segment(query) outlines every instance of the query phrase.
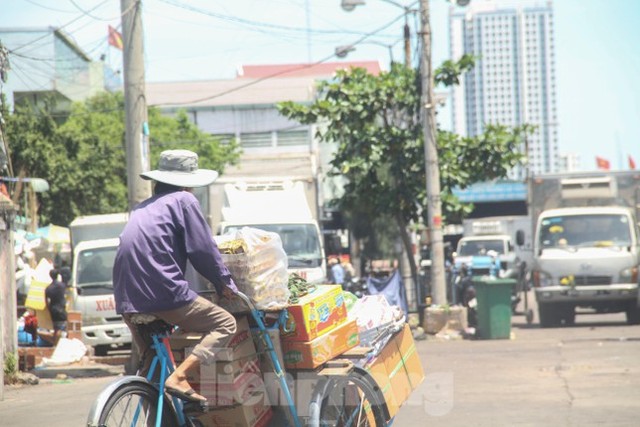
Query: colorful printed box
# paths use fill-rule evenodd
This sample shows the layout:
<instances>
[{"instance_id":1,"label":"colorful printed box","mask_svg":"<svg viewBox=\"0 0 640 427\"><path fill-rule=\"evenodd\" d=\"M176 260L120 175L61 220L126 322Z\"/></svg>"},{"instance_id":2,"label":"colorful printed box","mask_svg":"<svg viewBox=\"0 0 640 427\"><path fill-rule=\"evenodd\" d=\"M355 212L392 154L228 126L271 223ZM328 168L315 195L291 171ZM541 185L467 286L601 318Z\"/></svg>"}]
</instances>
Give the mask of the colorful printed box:
<instances>
[{"instance_id":1,"label":"colorful printed box","mask_svg":"<svg viewBox=\"0 0 640 427\"><path fill-rule=\"evenodd\" d=\"M341 285L318 285L314 291L300 298L298 302L289 305L287 309L289 317L285 325L281 326L281 337L283 341L310 341L334 329L345 322L347 318L347 310L343 295L343 291Z\"/></svg>"},{"instance_id":2,"label":"colorful printed box","mask_svg":"<svg viewBox=\"0 0 640 427\"><path fill-rule=\"evenodd\" d=\"M282 341L285 367L297 369L313 369L319 366L333 358L354 347L359 343L359 338L357 322L355 320L346 322L329 332L309 342L287 341Z\"/></svg>"}]
</instances>

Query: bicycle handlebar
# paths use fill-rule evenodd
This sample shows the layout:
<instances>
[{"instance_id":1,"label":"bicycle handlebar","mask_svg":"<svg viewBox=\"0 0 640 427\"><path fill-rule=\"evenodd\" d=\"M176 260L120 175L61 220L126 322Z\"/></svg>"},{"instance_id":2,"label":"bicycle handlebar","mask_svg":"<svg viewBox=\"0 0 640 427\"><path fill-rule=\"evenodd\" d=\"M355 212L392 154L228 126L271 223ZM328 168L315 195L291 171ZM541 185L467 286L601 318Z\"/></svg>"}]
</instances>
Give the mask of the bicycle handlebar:
<instances>
[{"instance_id":1,"label":"bicycle handlebar","mask_svg":"<svg viewBox=\"0 0 640 427\"><path fill-rule=\"evenodd\" d=\"M236 295L243 300L252 311L257 309L254 304L248 296L243 293L239 291L238 292Z\"/></svg>"}]
</instances>

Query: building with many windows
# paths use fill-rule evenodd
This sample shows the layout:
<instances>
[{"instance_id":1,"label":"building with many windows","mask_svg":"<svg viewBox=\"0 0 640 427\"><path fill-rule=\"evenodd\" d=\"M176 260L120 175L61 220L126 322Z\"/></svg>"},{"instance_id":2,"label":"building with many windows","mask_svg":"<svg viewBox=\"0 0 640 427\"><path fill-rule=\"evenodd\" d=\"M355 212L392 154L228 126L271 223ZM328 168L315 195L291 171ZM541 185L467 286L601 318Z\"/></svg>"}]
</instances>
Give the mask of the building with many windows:
<instances>
[{"instance_id":1,"label":"building with many windows","mask_svg":"<svg viewBox=\"0 0 640 427\"><path fill-rule=\"evenodd\" d=\"M359 66L376 75L382 70L378 61L344 61L313 64L277 64L240 66L236 79L146 83L147 105L158 107L165 115L174 115L179 110L185 110L191 120L201 130L224 140L236 139L243 150L239 164L225 168L224 175L226 179L268 178L285 178L306 181L316 197L317 210L316 217L330 223L333 213L327 210L325 202L339 195L341 191L340 184L325 176L335 148L332 144L319 144L315 136L318 125L301 124L283 116L278 112L277 102L290 101L303 104L311 104L317 97L318 81L332 79L336 70Z\"/></svg>"},{"instance_id":2,"label":"building with many windows","mask_svg":"<svg viewBox=\"0 0 640 427\"><path fill-rule=\"evenodd\" d=\"M522 148L523 152L527 151L531 173L544 173L557 171L558 146L553 14L551 2L521 0L517 1L498 1L474 2L466 9L450 9L450 49L452 58L456 59L465 54L474 54L478 59L475 68L461 80L461 84L452 89L452 130L460 135L473 136L482 134L487 124L500 124L511 126L530 124L536 127L534 134L528 137ZM510 178L523 179L527 173L524 169L519 168L512 171Z\"/></svg>"}]
</instances>

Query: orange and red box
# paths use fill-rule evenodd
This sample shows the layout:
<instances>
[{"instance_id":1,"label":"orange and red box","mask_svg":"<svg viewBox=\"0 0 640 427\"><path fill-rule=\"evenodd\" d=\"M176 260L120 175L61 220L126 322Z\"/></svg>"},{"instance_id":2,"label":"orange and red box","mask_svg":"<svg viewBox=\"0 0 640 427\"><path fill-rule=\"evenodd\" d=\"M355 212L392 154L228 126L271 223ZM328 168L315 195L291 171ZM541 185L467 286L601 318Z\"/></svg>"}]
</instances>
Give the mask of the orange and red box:
<instances>
[{"instance_id":1,"label":"orange and red box","mask_svg":"<svg viewBox=\"0 0 640 427\"><path fill-rule=\"evenodd\" d=\"M347 320L347 310L341 285L318 285L314 291L301 297L298 302L288 305L288 321L281 328L281 340L286 341L295 341L300 342L313 340L335 329Z\"/></svg>"},{"instance_id":2,"label":"orange and red box","mask_svg":"<svg viewBox=\"0 0 640 427\"><path fill-rule=\"evenodd\" d=\"M359 344L359 336L357 322L355 320L346 322L334 329L308 342L290 341L283 341L282 343L284 362L286 368L300 369L313 369L354 347Z\"/></svg>"}]
</instances>

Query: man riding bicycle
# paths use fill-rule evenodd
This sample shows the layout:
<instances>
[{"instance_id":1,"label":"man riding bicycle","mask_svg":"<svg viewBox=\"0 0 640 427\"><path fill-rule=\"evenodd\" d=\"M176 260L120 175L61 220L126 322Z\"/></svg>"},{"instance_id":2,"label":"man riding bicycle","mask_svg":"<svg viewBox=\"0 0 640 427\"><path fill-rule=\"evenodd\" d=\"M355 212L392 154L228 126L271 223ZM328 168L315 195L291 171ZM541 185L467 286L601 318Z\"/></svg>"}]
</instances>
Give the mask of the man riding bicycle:
<instances>
[{"instance_id":1,"label":"man riding bicycle","mask_svg":"<svg viewBox=\"0 0 640 427\"><path fill-rule=\"evenodd\" d=\"M230 297L239 291L223 261L195 196L190 192L191 188L206 186L212 183L219 174L214 170L198 169L198 157L196 153L186 150L169 150L161 153L158 169L140 174L142 178L154 181L154 195L134 208L122 233L113 271L114 293L117 313L121 314L131 330L133 340L138 349L145 349L144 343L132 321L132 316L140 313L153 315L188 332L203 333L203 338L190 354L164 382L167 393L188 401L206 402L205 398L194 391L187 381L188 373L197 371L201 364L213 361L215 357L214 349L224 347L236 330L235 318L225 310L199 295L190 288L185 276L187 261L203 276L214 285L219 295ZM148 360L143 366L149 368Z\"/></svg>"}]
</instances>

